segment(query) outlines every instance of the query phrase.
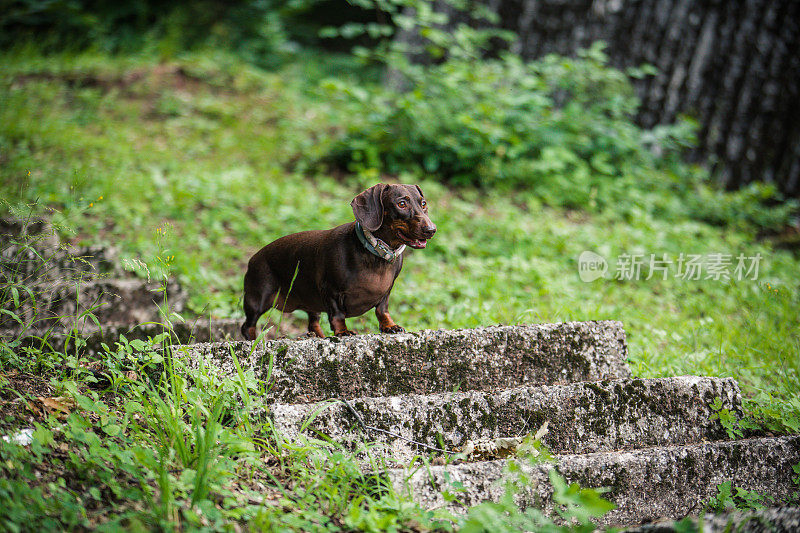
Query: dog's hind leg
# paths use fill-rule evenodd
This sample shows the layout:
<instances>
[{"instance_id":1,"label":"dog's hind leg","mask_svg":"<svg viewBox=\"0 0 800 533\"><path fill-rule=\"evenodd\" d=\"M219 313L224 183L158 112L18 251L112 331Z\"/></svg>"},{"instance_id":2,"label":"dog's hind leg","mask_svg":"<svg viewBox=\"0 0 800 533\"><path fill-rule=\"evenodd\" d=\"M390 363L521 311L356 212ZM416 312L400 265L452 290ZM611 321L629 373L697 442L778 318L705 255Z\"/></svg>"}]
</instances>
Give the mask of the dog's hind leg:
<instances>
[{"instance_id":1,"label":"dog's hind leg","mask_svg":"<svg viewBox=\"0 0 800 533\"><path fill-rule=\"evenodd\" d=\"M345 323L346 313L344 309L343 296L340 296L339 301L333 298L329 299L327 312L331 328L337 337L355 335L356 333L347 329L346 322Z\"/></svg>"},{"instance_id":2,"label":"dog's hind leg","mask_svg":"<svg viewBox=\"0 0 800 533\"><path fill-rule=\"evenodd\" d=\"M259 319L274 303L278 290L278 285L275 281L274 277L268 269L255 269L249 267L244 278L244 286L243 307L246 319L241 327L242 334L246 340L255 340L257 333L256 325Z\"/></svg>"},{"instance_id":3,"label":"dog's hind leg","mask_svg":"<svg viewBox=\"0 0 800 533\"><path fill-rule=\"evenodd\" d=\"M248 305L246 299L244 304L245 320L241 327L241 333L246 340L254 340L257 336L257 330L256 325L261 314L257 312L256 308Z\"/></svg>"}]
</instances>

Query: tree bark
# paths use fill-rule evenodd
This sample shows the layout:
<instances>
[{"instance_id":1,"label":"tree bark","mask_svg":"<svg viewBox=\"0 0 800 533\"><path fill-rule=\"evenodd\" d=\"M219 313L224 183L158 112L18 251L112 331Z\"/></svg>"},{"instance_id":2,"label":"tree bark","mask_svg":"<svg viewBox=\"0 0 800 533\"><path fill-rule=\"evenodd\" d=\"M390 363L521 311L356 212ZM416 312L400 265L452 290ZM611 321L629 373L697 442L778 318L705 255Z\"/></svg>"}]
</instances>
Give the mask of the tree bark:
<instances>
[{"instance_id":1,"label":"tree bark","mask_svg":"<svg viewBox=\"0 0 800 533\"><path fill-rule=\"evenodd\" d=\"M531 60L549 53L570 55L600 39L608 43L607 53L613 66L624 68L648 63L658 67L658 75L634 82L642 104L637 120L644 128L672 122L681 114L693 115L701 124L698 147L689 155L694 161L706 161L722 185L733 190L758 180L773 183L788 196L800 197L800 3L795 0L484 0L499 13L502 28L514 30L520 37L513 50Z\"/></svg>"}]
</instances>

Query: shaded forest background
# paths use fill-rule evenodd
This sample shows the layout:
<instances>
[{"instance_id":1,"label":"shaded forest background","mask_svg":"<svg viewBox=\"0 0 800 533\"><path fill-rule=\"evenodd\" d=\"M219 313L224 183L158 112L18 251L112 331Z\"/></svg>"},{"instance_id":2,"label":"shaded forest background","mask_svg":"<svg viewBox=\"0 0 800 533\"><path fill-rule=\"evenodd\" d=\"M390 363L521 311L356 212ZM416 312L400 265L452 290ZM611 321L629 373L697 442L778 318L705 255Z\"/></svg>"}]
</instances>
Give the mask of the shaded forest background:
<instances>
[{"instance_id":1,"label":"shaded forest background","mask_svg":"<svg viewBox=\"0 0 800 533\"><path fill-rule=\"evenodd\" d=\"M791 0L698 0L483 0L482 4L499 16L498 25L519 35L511 50L531 60L552 53L569 56L599 40L606 42L611 65L620 68L654 65L654 75L643 76L634 84L641 102L636 120L645 128L672 123L682 114L699 122L698 144L688 155L694 161L705 161L721 185L732 190L757 181L772 183L786 196L800 196L800 53L800 4ZM18 0L5 2L0 17L0 46L6 47L32 39L53 49L99 47L109 52L128 51L155 45L165 56L186 49L213 46L229 48L247 60L263 67L275 66L300 47L344 51L356 44L375 44L380 38L320 38L322 28L352 23L391 22L380 9L356 0L267 0L186 2L79 0L58 3L48 0ZM380 6L413 8L413 0L386 0Z\"/></svg>"},{"instance_id":2,"label":"shaded forest background","mask_svg":"<svg viewBox=\"0 0 800 533\"><path fill-rule=\"evenodd\" d=\"M612 66L627 67L648 63L659 69L655 76L642 78L635 85L642 104L637 120L646 127L673 122L679 114L688 113L700 122L699 145L694 152L695 161L710 156L718 178L725 187L734 188L756 181L775 182L785 194L800 195L800 14L800 3L787 0L692 1L682 0L653 1L643 0L492 0L501 16L502 26L520 34L519 51L525 57L534 58L548 53L571 54L597 40L606 41Z\"/></svg>"}]
</instances>

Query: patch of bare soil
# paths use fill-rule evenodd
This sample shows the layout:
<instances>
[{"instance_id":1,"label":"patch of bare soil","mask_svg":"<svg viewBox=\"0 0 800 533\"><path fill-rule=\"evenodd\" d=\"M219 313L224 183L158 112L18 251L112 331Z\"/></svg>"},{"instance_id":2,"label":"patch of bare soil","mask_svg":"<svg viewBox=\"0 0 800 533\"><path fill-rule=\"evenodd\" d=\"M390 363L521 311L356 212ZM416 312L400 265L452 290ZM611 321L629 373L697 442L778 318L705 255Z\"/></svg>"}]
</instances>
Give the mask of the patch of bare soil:
<instances>
[{"instance_id":1,"label":"patch of bare soil","mask_svg":"<svg viewBox=\"0 0 800 533\"><path fill-rule=\"evenodd\" d=\"M34 422L44 423L48 413L60 410L63 406L59 398L55 396L52 388L44 377L13 370L8 372L0 372L0 439L4 436L14 436L20 429L32 428Z\"/></svg>"},{"instance_id":2,"label":"patch of bare soil","mask_svg":"<svg viewBox=\"0 0 800 533\"><path fill-rule=\"evenodd\" d=\"M14 84L21 86L34 82L43 81L56 81L64 83L74 88L97 88L107 91L112 89L125 90L141 82L154 89L165 89L169 88L181 91L195 92L207 84L199 77L193 75L179 65L167 63L163 63L152 67L143 67L132 69L122 73L74 72L57 73L45 72L24 74L14 77Z\"/></svg>"}]
</instances>

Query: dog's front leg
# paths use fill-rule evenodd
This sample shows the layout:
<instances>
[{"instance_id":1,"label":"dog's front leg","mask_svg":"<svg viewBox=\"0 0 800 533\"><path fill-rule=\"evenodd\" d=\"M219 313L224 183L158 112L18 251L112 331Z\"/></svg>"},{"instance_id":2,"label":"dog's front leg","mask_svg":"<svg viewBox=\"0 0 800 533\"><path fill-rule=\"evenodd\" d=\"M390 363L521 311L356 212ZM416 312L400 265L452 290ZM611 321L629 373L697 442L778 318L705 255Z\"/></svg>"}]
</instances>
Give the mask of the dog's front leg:
<instances>
[{"instance_id":1,"label":"dog's front leg","mask_svg":"<svg viewBox=\"0 0 800 533\"><path fill-rule=\"evenodd\" d=\"M313 312L308 312L308 335L314 337L324 338L325 337L324 333L321 328L319 322L320 314Z\"/></svg>"},{"instance_id":2,"label":"dog's front leg","mask_svg":"<svg viewBox=\"0 0 800 533\"><path fill-rule=\"evenodd\" d=\"M405 332L405 329L395 323L388 312L388 295L386 295L378 304L375 309L376 316L379 322L380 332L392 334Z\"/></svg>"}]
</instances>

